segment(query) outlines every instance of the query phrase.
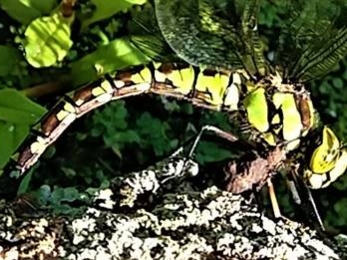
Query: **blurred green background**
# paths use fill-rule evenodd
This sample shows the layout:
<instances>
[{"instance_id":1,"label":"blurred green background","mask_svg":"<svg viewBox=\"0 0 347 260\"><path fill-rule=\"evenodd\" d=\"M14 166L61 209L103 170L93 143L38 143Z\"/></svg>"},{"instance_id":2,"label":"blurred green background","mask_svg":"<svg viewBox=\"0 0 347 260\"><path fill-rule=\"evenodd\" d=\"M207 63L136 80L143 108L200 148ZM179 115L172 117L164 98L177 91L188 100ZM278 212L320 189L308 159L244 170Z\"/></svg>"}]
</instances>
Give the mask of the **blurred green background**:
<instances>
[{"instance_id":1,"label":"blurred green background","mask_svg":"<svg viewBox=\"0 0 347 260\"><path fill-rule=\"evenodd\" d=\"M204 124L212 124L234 133L240 130L228 123L228 115L195 108L188 103L151 95L145 95L111 103L88 114L68 128L55 144L48 149L34 168L29 190L34 190L45 184L58 187L99 187L112 177L123 173L142 169L166 157L186 141L195 135ZM49 109L61 95L97 76L89 74L88 65L101 63L105 72L118 66L140 62L143 57L126 58L121 62L109 60L111 56L107 48L114 39L122 39L128 35L127 24L141 8L135 4L142 4L146 1L79 0L75 8L76 18L71 26L71 40L73 44L63 59L45 67L34 67L28 56L24 56L24 49L28 52L30 46L25 42L29 37L26 30L33 19L51 15L58 5L55 0L46 1L44 5L38 1L32 1L31 6L23 5L19 0L4 1L0 2L0 45L5 47L0 58L0 88L14 88L20 90L38 103ZM318 110L324 123L332 127L342 140L346 140L347 132L347 90L345 86L347 79L346 60L342 60L331 73L318 81L313 82L308 86L312 93L314 104ZM327 189L313 192L327 228L341 232L347 232L347 176L345 175ZM266 36L265 40L271 43L271 36L276 37L276 30L281 24L281 6L277 6L275 2L269 1L262 5L260 20L260 28ZM217 142L203 141L199 147L197 158L201 164L219 161L231 156L229 152ZM279 179L275 184L280 197L280 205L286 216L295 217L295 212L289 200L284 181ZM56 90L54 83L63 81L65 76L72 77L72 83ZM31 87L46 83L45 90L36 87L33 92L29 91ZM125 45L124 52L130 52ZM39 38L37 44L44 39Z\"/></svg>"}]
</instances>

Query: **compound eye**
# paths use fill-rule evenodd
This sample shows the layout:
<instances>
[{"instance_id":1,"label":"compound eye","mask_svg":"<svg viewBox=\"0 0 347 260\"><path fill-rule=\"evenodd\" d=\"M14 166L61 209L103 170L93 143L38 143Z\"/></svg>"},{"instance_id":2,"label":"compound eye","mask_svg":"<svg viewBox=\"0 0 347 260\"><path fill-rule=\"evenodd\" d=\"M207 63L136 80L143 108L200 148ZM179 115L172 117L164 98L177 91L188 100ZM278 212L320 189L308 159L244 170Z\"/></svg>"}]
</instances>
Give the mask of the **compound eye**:
<instances>
[{"instance_id":1,"label":"compound eye","mask_svg":"<svg viewBox=\"0 0 347 260\"><path fill-rule=\"evenodd\" d=\"M339 158L340 146L339 140L331 129L327 127L324 127L322 137L322 143L314 151L311 158L310 165L310 169L315 173L322 174L332 170L335 165L338 158Z\"/></svg>"},{"instance_id":2,"label":"compound eye","mask_svg":"<svg viewBox=\"0 0 347 260\"><path fill-rule=\"evenodd\" d=\"M332 169L329 171L321 174L312 172L311 170L307 169L304 173L304 180L307 185L312 189L317 189L326 188L338 178L345 173L345 172L347 168L347 149L343 149L339 151L338 158L334 161L334 165Z\"/></svg>"}]
</instances>

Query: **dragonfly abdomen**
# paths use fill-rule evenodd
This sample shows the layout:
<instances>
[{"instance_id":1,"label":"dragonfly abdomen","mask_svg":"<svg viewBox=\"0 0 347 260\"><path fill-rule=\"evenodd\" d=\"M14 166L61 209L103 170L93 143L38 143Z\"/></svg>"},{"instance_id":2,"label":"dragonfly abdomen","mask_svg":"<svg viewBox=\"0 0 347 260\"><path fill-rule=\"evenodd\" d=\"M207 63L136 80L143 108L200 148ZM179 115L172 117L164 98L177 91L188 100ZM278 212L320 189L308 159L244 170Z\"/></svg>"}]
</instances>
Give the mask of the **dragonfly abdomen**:
<instances>
[{"instance_id":1,"label":"dragonfly abdomen","mask_svg":"<svg viewBox=\"0 0 347 260\"><path fill-rule=\"evenodd\" d=\"M115 73L115 85L129 85L138 84L143 81L147 82L151 82L151 86L148 90L149 92L161 95L187 100L197 106L205 107L209 109L216 110L232 111L238 109L241 89L241 76L239 72L222 71L209 69L204 69L190 65L186 63L152 63L151 65L138 67L134 70Z\"/></svg>"},{"instance_id":2,"label":"dragonfly abdomen","mask_svg":"<svg viewBox=\"0 0 347 260\"><path fill-rule=\"evenodd\" d=\"M224 107L232 110L237 109L239 98L239 93L238 86L231 81L231 74L226 72L219 72L211 70L203 70L186 64L164 63L154 63L147 66L139 66L122 71L117 71L111 76L107 76L68 94L59 100L56 105L52 108L34 128L35 131L26 139L13 157L16 163L16 167L22 174L31 167L38 159L48 146L54 142L66 129L74 121L90 111L111 101L125 98L151 92L152 93L189 100L194 104L198 106L203 106L211 109L220 110Z\"/></svg>"}]
</instances>

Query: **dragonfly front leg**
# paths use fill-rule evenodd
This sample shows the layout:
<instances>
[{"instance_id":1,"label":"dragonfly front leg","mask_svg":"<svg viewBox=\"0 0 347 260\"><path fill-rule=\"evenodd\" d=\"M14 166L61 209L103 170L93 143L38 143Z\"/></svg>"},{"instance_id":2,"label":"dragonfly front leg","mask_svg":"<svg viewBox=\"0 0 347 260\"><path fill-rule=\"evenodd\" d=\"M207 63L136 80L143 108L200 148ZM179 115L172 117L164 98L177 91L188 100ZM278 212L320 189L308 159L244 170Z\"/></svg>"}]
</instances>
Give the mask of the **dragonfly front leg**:
<instances>
[{"instance_id":1,"label":"dragonfly front leg","mask_svg":"<svg viewBox=\"0 0 347 260\"><path fill-rule=\"evenodd\" d=\"M201 129L192 146L191 150L189 154L189 157L192 157L195 150L196 150L197 146L201 139L203 134L206 132L211 132L217 136L228 141L233 143L237 142L241 142L244 145L246 145L254 149L254 147L251 143L245 142L244 142L241 140L236 136L229 132L223 130L217 127L210 125L206 125L201 128Z\"/></svg>"},{"instance_id":2,"label":"dragonfly front leg","mask_svg":"<svg viewBox=\"0 0 347 260\"><path fill-rule=\"evenodd\" d=\"M161 185L168 181L179 176L188 176L186 175L195 176L198 171L198 167L197 163L193 160L194 154L201 139L203 134L207 131L212 132L216 135L231 142L240 141L237 137L230 133L220 129L214 126L208 125L204 125L201 129L194 141L187 156L184 160L178 155L182 153L182 147L169 158L173 159L180 158L179 164L175 165L174 169L176 170L176 174L168 174L168 177L164 178L161 182Z\"/></svg>"},{"instance_id":3,"label":"dragonfly front leg","mask_svg":"<svg viewBox=\"0 0 347 260\"><path fill-rule=\"evenodd\" d=\"M198 163L193 160L190 156L186 157L183 154L183 147L180 147L177 151L172 154L169 158L170 161L166 164L161 173L161 179L160 183L163 184L172 179L173 179L190 176L189 177L195 176L198 174L199 168ZM193 153L193 149L195 149L196 148L192 148L189 154Z\"/></svg>"}]
</instances>

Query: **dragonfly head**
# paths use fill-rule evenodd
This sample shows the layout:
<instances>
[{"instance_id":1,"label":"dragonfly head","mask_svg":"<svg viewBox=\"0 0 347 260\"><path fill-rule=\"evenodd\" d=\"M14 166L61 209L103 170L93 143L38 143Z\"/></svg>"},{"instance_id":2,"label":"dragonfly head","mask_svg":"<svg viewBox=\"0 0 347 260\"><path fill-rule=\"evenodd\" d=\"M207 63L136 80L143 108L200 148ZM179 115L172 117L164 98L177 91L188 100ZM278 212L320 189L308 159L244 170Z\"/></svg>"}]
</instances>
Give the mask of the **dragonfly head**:
<instances>
[{"instance_id":1,"label":"dragonfly head","mask_svg":"<svg viewBox=\"0 0 347 260\"><path fill-rule=\"evenodd\" d=\"M347 165L347 149L341 145L339 140L331 129L325 126L323 129L320 144L314 148L313 152L309 160L309 164L304 171L304 179L306 183L310 188L314 189L318 189L327 187L346 171Z\"/></svg>"}]
</instances>

